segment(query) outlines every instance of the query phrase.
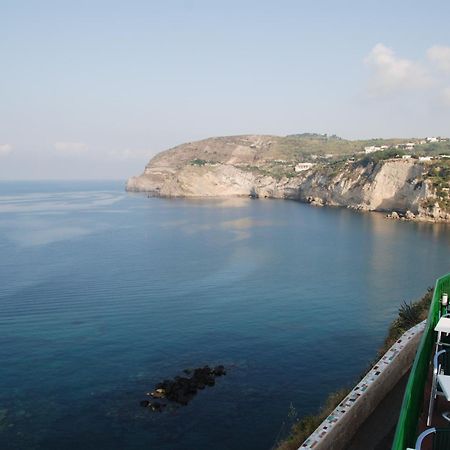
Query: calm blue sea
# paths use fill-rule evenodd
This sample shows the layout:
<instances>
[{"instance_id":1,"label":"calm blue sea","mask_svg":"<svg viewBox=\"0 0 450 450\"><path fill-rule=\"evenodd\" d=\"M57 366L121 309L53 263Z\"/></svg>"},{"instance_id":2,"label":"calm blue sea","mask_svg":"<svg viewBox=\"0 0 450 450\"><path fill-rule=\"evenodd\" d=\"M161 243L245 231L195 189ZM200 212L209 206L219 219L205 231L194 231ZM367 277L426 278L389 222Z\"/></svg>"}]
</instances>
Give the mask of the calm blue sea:
<instances>
[{"instance_id":1,"label":"calm blue sea","mask_svg":"<svg viewBox=\"0 0 450 450\"><path fill-rule=\"evenodd\" d=\"M352 384L374 357L402 300L418 299L439 275L450 271L450 228L446 226L389 221L380 214L357 213L342 209L312 207L291 201L238 199L224 200L181 200L148 198L144 195L124 193L123 182L29 183L1 182L0 187L0 449L126 449L198 450L209 449L269 449L286 430L294 407L298 416L317 410L331 390ZM184 368L224 364L229 373L196 396L188 406L159 414L140 407L139 402L157 382L180 374Z\"/></svg>"}]
</instances>

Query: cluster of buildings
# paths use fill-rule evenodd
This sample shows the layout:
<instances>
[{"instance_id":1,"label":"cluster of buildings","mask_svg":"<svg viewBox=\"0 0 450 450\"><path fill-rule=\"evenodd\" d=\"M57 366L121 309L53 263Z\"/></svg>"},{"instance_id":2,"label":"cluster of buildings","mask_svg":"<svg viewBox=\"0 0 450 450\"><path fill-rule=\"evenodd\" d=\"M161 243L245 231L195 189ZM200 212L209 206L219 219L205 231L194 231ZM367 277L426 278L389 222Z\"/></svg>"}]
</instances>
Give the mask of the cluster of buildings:
<instances>
[{"instance_id":1,"label":"cluster of buildings","mask_svg":"<svg viewBox=\"0 0 450 450\"><path fill-rule=\"evenodd\" d=\"M394 145L368 146L364 147L364 151L359 153L369 154L390 149L400 149L406 151L413 151L416 145L422 145L432 143L448 141L450 139L438 137L428 137L422 140L414 142L408 142ZM301 172L309 170L316 165L316 163L306 162L300 162L295 165L295 172ZM430 161L436 159L441 159L450 158L450 155L441 155L437 156L419 156L418 161ZM320 155L322 156L315 155L311 155L311 160L324 159L328 159L336 156L332 154ZM413 158L413 155L409 154L405 154L400 157L405 160ZM348 161L355 161L355 157L351 157ZM278 160L275 162L287 162L283 160Z\"/></svg>"},{"instance_id":2,"label":"cluster of buildings","mask_svg":"<svg viewBox=\"0 0 450 450\"><path fill-rule=\"evenodd\" d=\"M435 137L428 137L422 140L414 142L410 142L389 146L385 145L381 146L366 146L364 149L364 153L367 154L374 153L374 152L386 150L390 148L400 149L408 151L412 151L417 144L422 145L432 143L443 142L448 140L447 138Z\"/></svg>"},{"instance_id":3,"label":"cluster of buildings","mask_svg":"<svg viewBox=\"0 0 450 450\"><path fill-rule=\"evenodd\" d=\"M430 161L434 158L430 156L420 156L418 157L419 161ZM412 157L412 155L408 154L404 154L406 155L402 155L402 159L411 159ZM446 155L442 155L443 157L447 157Z\"/></svg>"}]
</instances>

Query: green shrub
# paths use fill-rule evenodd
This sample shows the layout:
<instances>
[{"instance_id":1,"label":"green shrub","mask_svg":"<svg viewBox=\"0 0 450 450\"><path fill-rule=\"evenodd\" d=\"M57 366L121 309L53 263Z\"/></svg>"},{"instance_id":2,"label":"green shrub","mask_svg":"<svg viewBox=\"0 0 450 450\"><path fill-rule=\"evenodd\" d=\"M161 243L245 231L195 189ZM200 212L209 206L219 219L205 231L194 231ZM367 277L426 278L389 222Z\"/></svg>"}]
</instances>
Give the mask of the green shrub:
<instances>
[{"instance_id":1,"label":"green shrub","mask_svg":"<svg viewBox=\"0 0 450 450\"><path fill-rule=\"evenodd\" d=\"M208 163L207 162L207 161L202 159L195 159L191 161L190 162L191 165L203 166Z\"/></svg>"}]
</instances>

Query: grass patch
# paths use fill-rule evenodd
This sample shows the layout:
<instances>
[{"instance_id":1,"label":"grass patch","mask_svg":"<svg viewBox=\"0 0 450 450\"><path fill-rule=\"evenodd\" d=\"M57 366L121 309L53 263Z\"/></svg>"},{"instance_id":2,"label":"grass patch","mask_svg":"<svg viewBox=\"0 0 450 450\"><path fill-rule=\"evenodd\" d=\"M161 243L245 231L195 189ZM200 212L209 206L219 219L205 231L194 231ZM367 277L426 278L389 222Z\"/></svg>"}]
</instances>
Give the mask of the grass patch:
<instances>
[{"instance_id":1,"label":"grass patch","mask_svg":"<svg viewBox=\"0 0 450 450\"><path fill-rule=\"evenodd\" d=\"M262 176L271 177L278 181L280 181L283 177L292 178L296 176L296 174L291 165L273 164L270 166L261 166L243 165L235 166L239 169L244 171L253 173L256 176Z\"/></svg>"},{"instance_id":2,"label":"grass patch","mask_svg":"<svg viewBox=\"0 0 450 450\"><path fill-rule=\"evenodd\" d=\"M398 157L400 157L405 153L399 149L386 149L388 150L379 151L365 155L360 159L355 162L354 165L356 167L360 166L365 167L369 166L370 164L375 165L382 161Z\"/></svg>"},{"instance_id":3,"label":"grass patch","mask_svg":"<svg viewBox=\"0 0 450 450\"><path fill-rule=\"evenodd\" d=\"M276 443L271 450L295 450L306 440L345 397L351 390L353 386L349 388L343 388L330 394L325 403L316 414L307 415L302 418L298 419L294 416L295 420L290 429L288 436ZM433 295L433 288L429 287L426 294L418 301L408 303L404 301L399 308L398 316L392 323L389 329L388 334L374 361L366 371L361 375L360 380L365 376L367 372L387 351L399 338L408 329L426 319Z\"/></svg>"},{"instance_id":4,"label":"grass patch","mask_svg":"<svg viewBox=\"0 0 450 450\"><path fill-rule=\"evenodd\" d=\"M306 416L295 422L292 426L289 436L282 441L276 444L272 449L275 450L296 450L307 437L313 433L320 424L336 407L348 393L350 389L343 388L329 395L325 403L317 414Z\"/></svg>"},{"instance_id":5,"label":"grass patch","mask_svg":"<svg viewBox=\"0 0 450 450\"><path fill-rule=\"evenodd\" d=\"M203 166L207 164L207 161L202 159L195 159L190 161L190 164L196 166Z\"/></svg>"}]
</instances>

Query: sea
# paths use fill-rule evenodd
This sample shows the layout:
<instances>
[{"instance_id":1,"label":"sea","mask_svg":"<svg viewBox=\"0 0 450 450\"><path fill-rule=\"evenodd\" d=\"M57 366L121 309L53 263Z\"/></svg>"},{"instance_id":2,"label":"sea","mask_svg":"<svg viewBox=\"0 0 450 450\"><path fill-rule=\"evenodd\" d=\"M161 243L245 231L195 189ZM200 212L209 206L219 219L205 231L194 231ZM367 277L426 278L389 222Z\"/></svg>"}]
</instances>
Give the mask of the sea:
<instances>
[{"instance_id":1,"label":"sea","mask_svg":"<svg viewBox=\"0 0 450 450\"><path fill-rule=\"evenodd\" d=\"M387 220L382 213L360 213L341 208L318 208L294 201L240 198L203 200L150 198L144 194L126 193L123 181L41 182L0 182L0 449L67 449L256 450L273 448L300 416L316 412L332 391L354 384L373 361L402 302L420 298L439 276L450 271L450 226ZM170 403L161 413L139 405L158 382L204 366L224 365L228 374L217 378L215 385L200 391L186 407Z\"/></svg>"}]
</instances>

